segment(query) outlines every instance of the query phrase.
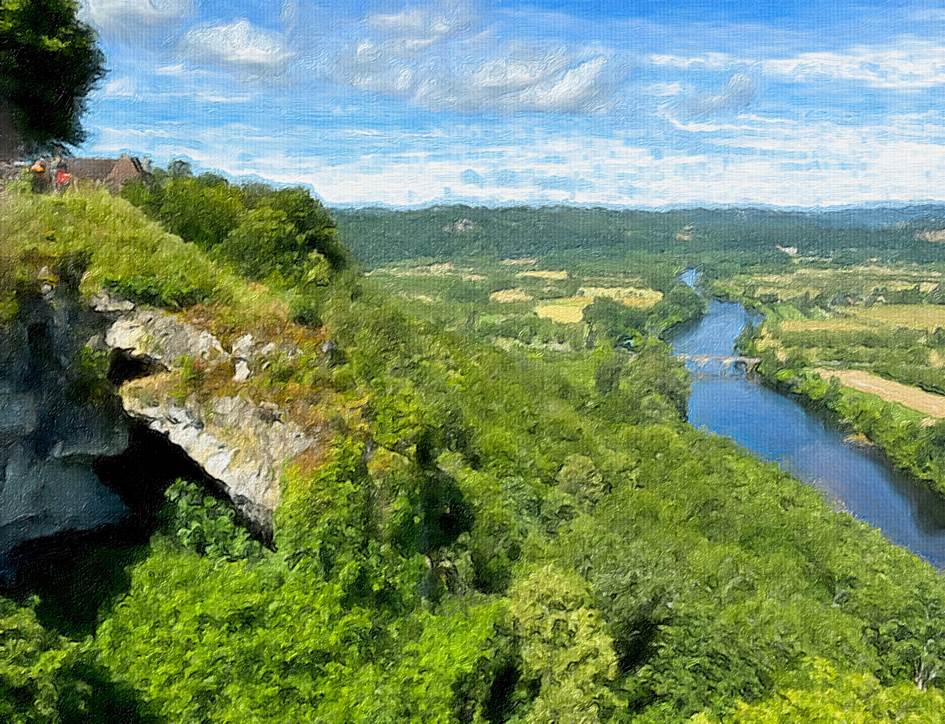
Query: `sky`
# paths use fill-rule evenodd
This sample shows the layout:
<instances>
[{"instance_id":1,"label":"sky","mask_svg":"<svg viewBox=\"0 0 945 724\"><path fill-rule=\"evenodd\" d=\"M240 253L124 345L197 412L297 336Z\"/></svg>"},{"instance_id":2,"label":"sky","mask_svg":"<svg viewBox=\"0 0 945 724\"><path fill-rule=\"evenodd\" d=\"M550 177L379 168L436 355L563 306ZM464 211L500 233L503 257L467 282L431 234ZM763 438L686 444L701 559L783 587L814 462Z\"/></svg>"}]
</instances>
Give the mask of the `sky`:
<instances>
[{"instance_id":1,"label":"sky","mask_svg":"<svg viewBox=\"0 0 945 724\"><path fill-rule=\"evenodd\" d=\"M269 0L80 0L82 17L97 30L110 72L90 98L85 124L89 139L76 152L85 155L140 154L162 165L177 157L231 177L307 186L324 201L335 206L416 206L445 203L598 205L639 208L706 205L765 205L800 207L945 200L945 3L766 0L485 0L369 1Z\"/></svg>"}]
</instances>

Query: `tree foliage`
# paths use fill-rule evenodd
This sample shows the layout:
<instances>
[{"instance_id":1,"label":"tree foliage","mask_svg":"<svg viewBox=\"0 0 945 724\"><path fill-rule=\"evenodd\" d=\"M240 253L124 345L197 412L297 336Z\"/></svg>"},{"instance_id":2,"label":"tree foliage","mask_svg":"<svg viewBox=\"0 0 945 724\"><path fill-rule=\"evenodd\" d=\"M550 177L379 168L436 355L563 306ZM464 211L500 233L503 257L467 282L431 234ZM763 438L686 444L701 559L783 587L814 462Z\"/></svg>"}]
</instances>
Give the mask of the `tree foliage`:
<instances>
[{"instance_id":1,"label":"tree foliage","mask_svg":"<svg viewBox=\"0 0 945 724\"><path fill-rule=\"evenodd\" d=\"M0 7L0 134L14 133L17 138L0 138L0 151L13 151L19 146L24 151L79 144L85 136L80 122L87 95L104 74L104 58L97 46L93 31L77 19L78 4L73 0L5 0Z\"/></svg>"}]
</instances>

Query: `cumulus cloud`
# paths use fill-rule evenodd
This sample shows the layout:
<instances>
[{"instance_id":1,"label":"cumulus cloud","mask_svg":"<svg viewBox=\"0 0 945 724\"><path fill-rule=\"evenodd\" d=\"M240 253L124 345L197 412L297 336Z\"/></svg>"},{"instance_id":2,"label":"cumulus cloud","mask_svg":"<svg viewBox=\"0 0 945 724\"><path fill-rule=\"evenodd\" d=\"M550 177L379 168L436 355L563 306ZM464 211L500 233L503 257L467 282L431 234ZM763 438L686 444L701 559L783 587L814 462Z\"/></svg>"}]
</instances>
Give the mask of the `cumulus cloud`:
<instances>
[{"instance_id":1,"label":"cumulus cloud","mask_svg":"<svg viewBox=\"0 0 945 724\"><path fill-rule=\"evenodd\" d=\"M716 115L744 111L750 104L756 95L757 87L755 80L748 74L739 72L733 74L717 93L696 93L681 96L669 103L667 108L675 116L691 120L708 118Z\"/></svg>"},{"instance_id":2,"label":"cumulus cloud","mask_svg":"<svg viewBox=\"0 0 945 724\"><path fill-rule=\"evenodd\" d=\"M140 33L142 26L149 27L173 22L190 14L193 10L193 0L82 0L81 6L83 17L104 32L117 32L132 38L135 33Z\"/></svg>"},{"instance_id":3,"label":"cumulus cloud","mask_svg":"<svg viewBox=\"0 0 945 724\"><path fill-rule=\"evenodd\" d=\"M270 72L283 68L293 55L280 35L261 29L243 18L229 23L199 26L188 31L181 40L181 49L189 59L197 63L230 67L251 72Z\"/></svg>"},{"instance_id":4,"label":"cumulus cloud","mask_svg":"<svg viewBox=\"0 0 945 724\"><path fill-rule=\"evenodd\" d=\"M615 87L621 78L621 68L606 51L575 49L560 45L550 47L497 41L484 21L464 3L446 2L405 9L399 13L366 15L361 26L365 33L340 54L335 63L335 79L367 91L402 97L416 105L433 110L452 110L464 112L509 112L595 113L611 107Z\"/></svg>"}]
</instances>

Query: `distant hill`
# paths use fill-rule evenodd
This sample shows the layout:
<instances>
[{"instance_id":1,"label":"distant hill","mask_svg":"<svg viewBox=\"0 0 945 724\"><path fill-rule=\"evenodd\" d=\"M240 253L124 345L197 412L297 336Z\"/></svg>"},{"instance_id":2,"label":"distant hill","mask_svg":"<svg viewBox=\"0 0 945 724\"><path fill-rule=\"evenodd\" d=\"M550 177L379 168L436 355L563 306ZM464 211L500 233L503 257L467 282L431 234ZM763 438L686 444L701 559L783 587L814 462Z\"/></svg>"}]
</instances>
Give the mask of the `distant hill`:
<instances>
[{"instance_id":1,"label":"distant hill","mask_svg":"<svg viewBox=\"0 0 945 724\"><path fill-rule=\"evenodd\" d=\"M847 262L875 258L892 261L932 262L945 259L941 244L930 244L922 234L945 228L945 205L866 207L817 211L788 211L762 208L696 209L654 211L567 207L524 207L490 208L460 205L432 207L420 210L352 209L334 211L344 241L365 264L372 265L419 257L549 255L572 252L618 255L631 251L669 252L686 254L724 251L775 254L775 246L797 247L801 255L826 256Z\"/></svg>"}]
</instances>

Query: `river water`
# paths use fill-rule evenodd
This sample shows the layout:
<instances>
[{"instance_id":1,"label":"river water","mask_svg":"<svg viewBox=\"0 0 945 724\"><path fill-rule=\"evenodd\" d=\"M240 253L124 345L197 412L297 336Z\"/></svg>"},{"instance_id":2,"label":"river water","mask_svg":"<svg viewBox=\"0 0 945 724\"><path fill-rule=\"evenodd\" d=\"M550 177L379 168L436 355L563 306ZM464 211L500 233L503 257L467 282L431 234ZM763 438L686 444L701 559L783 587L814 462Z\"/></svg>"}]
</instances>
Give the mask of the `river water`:
<instances>
[{"instance_id":1,"label":"river water","mask_svg":"<svg viewBox=\"0 0 945 724\"><path fill-rule=\"evenodd\" d=\"M743 373L717 364L688 364L694 375L688 412L691 425L730 438L763 459L778 463L786 471L819 489L834 506L881 530L888 539L909 549L941 569L945 567L945 501L921 482L894 468L879 451L846 442L844 434L822 416L807 409L792 398L771 389ZM671 341L676 354L722 356L734 354L735 341L751 317L742 305L712 299L706 315L692 325L676 333ZM695 276L688 271L683 280L693 285Z\"/></svg>"}]
</instances>

